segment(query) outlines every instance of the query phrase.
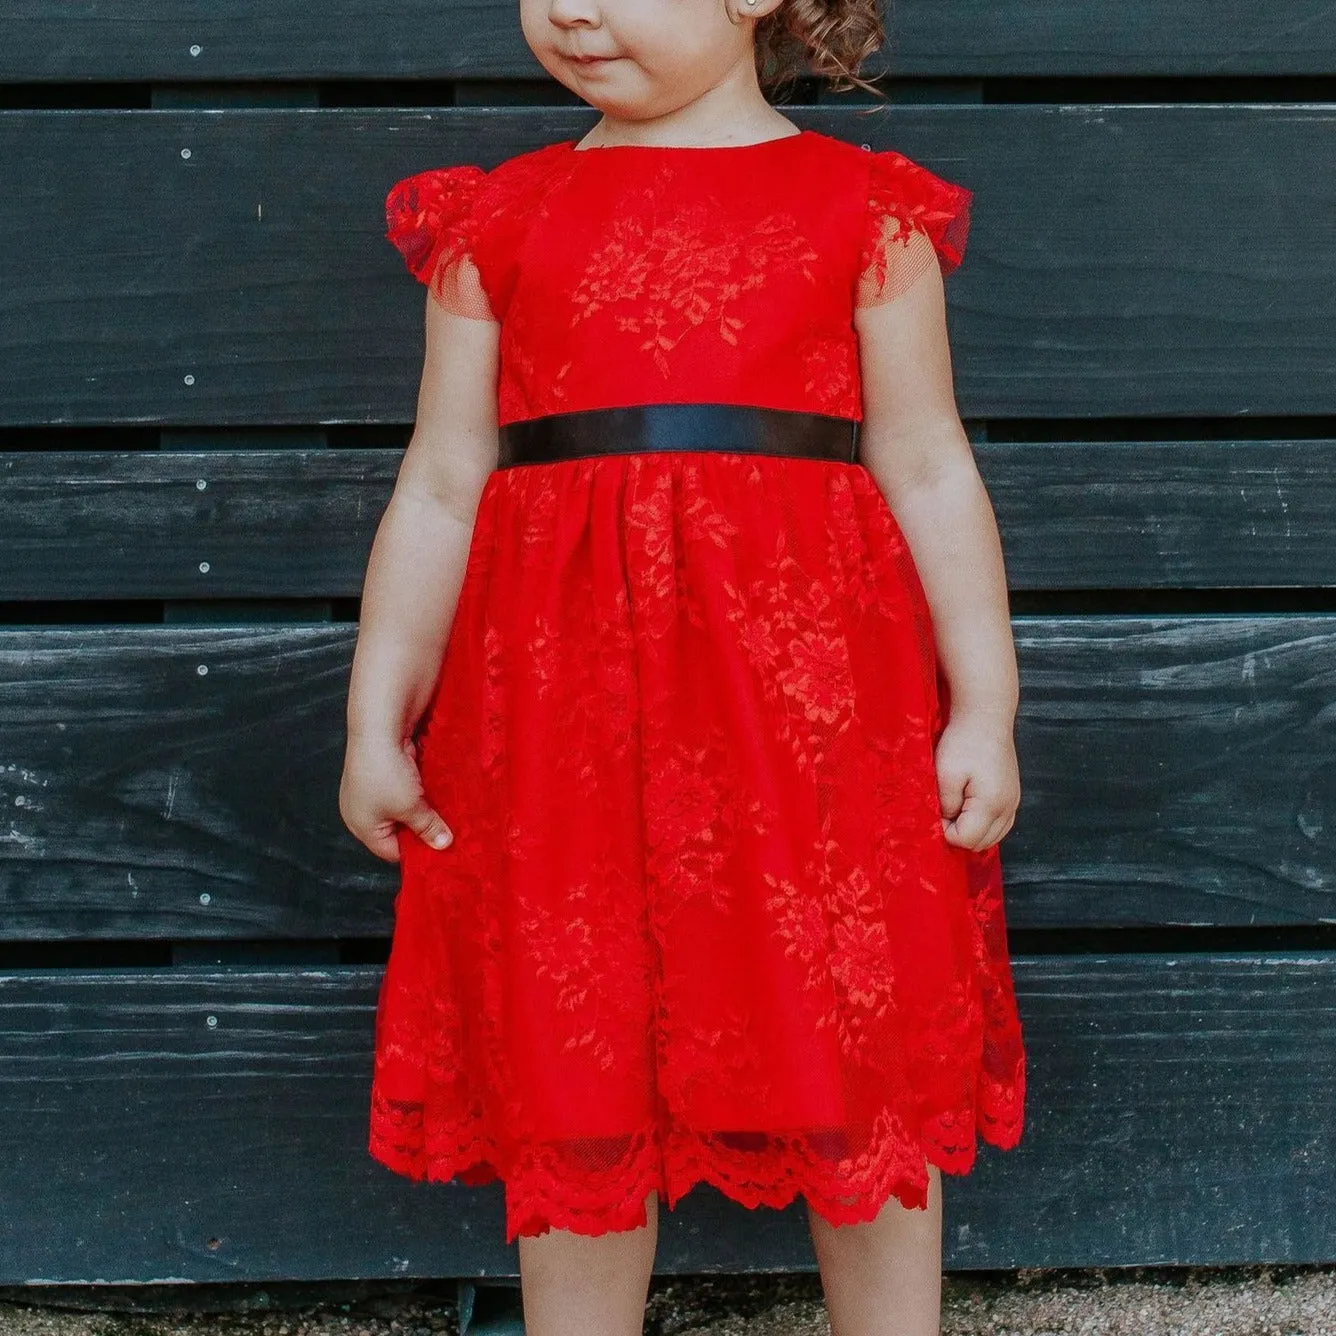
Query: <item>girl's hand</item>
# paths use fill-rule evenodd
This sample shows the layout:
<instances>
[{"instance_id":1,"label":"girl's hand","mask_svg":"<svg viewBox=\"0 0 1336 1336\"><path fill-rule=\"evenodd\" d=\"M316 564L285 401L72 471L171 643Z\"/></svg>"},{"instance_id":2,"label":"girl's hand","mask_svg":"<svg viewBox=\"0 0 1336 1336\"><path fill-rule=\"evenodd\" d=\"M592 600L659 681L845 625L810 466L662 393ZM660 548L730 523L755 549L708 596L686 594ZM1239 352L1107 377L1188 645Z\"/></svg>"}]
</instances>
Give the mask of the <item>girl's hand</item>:
<instances>
[{"instance_id":1,"label":"girl's hand","mask_svg":"<svg viewBox=\"0 0 1336 1336\"><path fill-rule=\"evenodd\" d=\"M378 857L390 862L399 862L397 825L406 825L433 848L446 848L453 834L426 800L416 760L416 746L410 737L397 748L391 743L371 743L350 738L339 794L339 812L347 828Z\"/></svg>"},{"instance_id":2,"label":"girl's hand","mask_svg":"<svg viewBox=\"0 0 1336 1336\"><path fill-rule=\"evenodd\" d=\"M1020 796L1019 770L1010 716L961 710L952 714L938 741L934 754L944 833L948 843L970 849L983 849L998 843L1012 827Z\"/></svg>"}]
</instances>

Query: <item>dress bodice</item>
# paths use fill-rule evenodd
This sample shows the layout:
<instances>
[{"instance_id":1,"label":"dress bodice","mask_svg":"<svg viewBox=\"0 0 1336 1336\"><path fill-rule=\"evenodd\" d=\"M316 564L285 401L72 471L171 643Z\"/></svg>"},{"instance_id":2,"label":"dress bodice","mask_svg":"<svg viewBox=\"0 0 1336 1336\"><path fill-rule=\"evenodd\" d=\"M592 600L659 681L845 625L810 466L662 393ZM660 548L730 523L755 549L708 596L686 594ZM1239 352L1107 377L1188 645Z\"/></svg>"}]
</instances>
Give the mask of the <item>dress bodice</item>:
<instances>
[{"instance_id":1,"label":"dress bodice","mask_svg":"<svg viewBox=\"0 0 1336 1336\"><path fill-rule=\"evenodd\" d=\"M489 170L470 164L425 170L395 183L386 197L387 236L437 301L460 316L499 322L498 424L555 413L657 402L738 403L862 420L862 400L855 309L896 299L935 261L947 275L962 262L972 194L893 150L871 151L810 129L756 144L708 148L626 145L581 149L568 140L512 157Z\"/></svg>"}]
</instances>

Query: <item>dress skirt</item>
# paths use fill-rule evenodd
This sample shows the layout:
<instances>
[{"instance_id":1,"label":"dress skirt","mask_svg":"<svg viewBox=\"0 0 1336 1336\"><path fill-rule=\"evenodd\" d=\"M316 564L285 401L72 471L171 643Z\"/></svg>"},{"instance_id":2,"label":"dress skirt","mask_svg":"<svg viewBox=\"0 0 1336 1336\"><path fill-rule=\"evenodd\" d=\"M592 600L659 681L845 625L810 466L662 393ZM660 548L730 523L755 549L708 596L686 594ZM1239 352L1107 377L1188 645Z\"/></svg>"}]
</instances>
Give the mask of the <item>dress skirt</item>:
<instances>
[{"instance_id":1,"label":"dress skirt","mask_svg":"<svg viewBox=\"0 0 1336 1336\"><path fill-rule=\"evenodd\" d=\"M485 484L441 670L416 738L425 794L455 834L451 846L435 851L402 826L394 934L377 1006L369 1153L414 1180L505 1183L506 1242L556 1227L591 1235L646 1224L646 1194L655 1189L669 1206L702 1181L746 1206L784 1207L798 1194L833 1224L871 1220L891 1196L910 1208L926 1205L927 1165L962 1174L975 1162L976 1136L1005 1149L1021 1137L1025 1060L1008 959L998 847L967 852L945 841L933 759L949 699L938 671L928 605L903 532L863 464L771 455L687 450L602 455L496 469Z\"/></svg>"}]
</instances>

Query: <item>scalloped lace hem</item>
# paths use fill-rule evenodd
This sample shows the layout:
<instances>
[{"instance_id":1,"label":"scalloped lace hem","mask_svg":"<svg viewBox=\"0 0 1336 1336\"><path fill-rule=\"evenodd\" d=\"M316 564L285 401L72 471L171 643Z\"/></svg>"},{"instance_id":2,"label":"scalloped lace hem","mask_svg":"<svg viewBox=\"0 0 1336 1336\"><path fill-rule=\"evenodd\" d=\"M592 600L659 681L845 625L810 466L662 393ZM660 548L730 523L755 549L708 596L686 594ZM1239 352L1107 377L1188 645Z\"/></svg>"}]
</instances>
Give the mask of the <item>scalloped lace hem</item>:
<instances>
[{"instance_id":1,"label":"scalloped lace hem","mask_svg":"<svg viewBox=\"0 0 1336 1336\"><path fill-rule=\"evenodd\" d=\"M959 1177L974 1168L978 1138L1004 1151L1020 1143L1024 1102L1024 1072L1010 1085L981 1082L979 1110L935 1117L924 1125L916 1144L900 1119L886 1109L873 1127L867 1152L845 1160L820 1153L822 1134L700 1133L674 1126L659 1136L650 1126L628 1135L565 1145L525 1145L505 1154L475 1117L449 1134L437 1129L424 1145L421 1106L392 1102L374 1091L368 1153L389 1170L418 1182L457 1182L468 1187L504 1182L506 1243L557 1228L591 1236L646 1226L648 1193L655 1191L670 1210L693 1187L706 1182L743 1207L787 1208L800 1193L811 1209L834 1226L872 1221L892 1197L911 1210L927 1207L928 1164Z\"/></svg>"}]
</instances>

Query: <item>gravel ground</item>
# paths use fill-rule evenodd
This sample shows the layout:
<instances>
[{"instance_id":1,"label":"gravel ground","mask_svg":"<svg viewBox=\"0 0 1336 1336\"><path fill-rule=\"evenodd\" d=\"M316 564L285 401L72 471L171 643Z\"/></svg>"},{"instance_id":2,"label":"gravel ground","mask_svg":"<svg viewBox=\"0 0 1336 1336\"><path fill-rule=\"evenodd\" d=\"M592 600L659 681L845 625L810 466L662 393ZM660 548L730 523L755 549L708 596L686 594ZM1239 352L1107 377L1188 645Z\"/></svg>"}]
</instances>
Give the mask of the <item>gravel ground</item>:
<instances>
[{"instance_id":1,"label":"gravel ground","mask_svg":"<svg viewBox=\"0 0 1336 1336\"><path fill-rule=\"evenodd\" d=\"M1055 1271L952 1274L944 1283L942 1336L1336 1336L1336 1267L1251 1267L1222 1269ZM351 1336L458 1336L456 1294L451 1281L395 1289L373 1286L118 1287L0 1291L0 1336ZM830 1336L817 1274L728 1277L654 1277L645 1323L646 1336ZM481 1291L469 1332L482 1336L519 1336L521 1327L503 1316L519 1302L517 1289L493 1286Z\"/></svg>"}]
</instances>

